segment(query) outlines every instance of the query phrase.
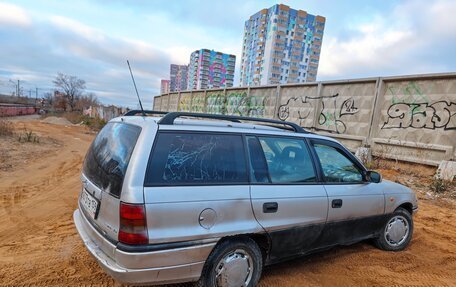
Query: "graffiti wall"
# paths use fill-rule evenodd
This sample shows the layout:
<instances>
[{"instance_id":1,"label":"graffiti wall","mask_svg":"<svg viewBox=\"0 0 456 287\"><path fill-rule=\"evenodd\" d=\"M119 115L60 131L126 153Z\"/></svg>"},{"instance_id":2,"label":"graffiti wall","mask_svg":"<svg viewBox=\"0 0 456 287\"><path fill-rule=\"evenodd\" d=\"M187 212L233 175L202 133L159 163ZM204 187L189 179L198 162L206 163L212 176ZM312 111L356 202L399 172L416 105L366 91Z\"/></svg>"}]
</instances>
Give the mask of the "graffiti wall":
<instances>
[{"instance_id":1,"label":"graffiti wall","mask_svg":"<svg viewBox=\"0 0 456 287\"><path fill-rule=\"evenodd\" d=\"M206 95L206 111L207 113L216 114L226 114L226 99L225 94L223 90L219 90L215 91L208 91Z\"/></svg>"},{"instance_id":2,"label":"graffiti wall","mask_svg":"<svg viewBox=\"0 0 456 287\"><path fill-rule=\"evenodd\" d=\"M191 105L190 110L191 112L204 113L206 112L206 105L205 92L203 91L199 91L195 92L192 92Z\"/></svg>"},{"instance_id":3,"label":"graffiti wall","mask_svg":"<svg viewBox=\"0 0 456 287\"><path fill-rule=\"evenodd\" d=\"M189 92L185 92L187 93L180 93L180 96L177 108L176 110L179 111L190 111L191 107L191 93Z\"/></svg>"},{"instance_id":4,"label":"graffiti wall","mask_svg":"<svg viewBox=\"0 0 456 287\"><path fill-rule=\"evenodd\" d=\"M311 131L337 138L353 151L362 146L371 147L374 154L396 159L437 165L443 160L454 160L456 156L456 73L446 74L364 79L343 81L308 83L296 85L290 85L183 92L177 98L172 94L156 97L154 107L166 111L186 111L271 118L294 122Z\"/></svg>"},{"instance_id":5,"label":"graffiti wall","mask_svg":"<svg viewBox=\"0 0 456 287\"><path fill-rule=\"evenodd\" d=\"M372 141L378 153L385 153L391 157L395 156L399 159L409 157L421 157L431 164L436 164L455 152L454 148L456 144L456 79L433 79L421 80L392 81L385 81L379 98L380 113Z\"/></svg>"},{"instance_id":6,"label":"graffiti wall","mask_svg":"<svg viewBox=\"0 0 456 287\"><path fill-rule=\"evenodd\" d=\"M250 107L249 110L249 116L258 117L277 118L275 111L277 105L278 97L277 99L278 93L276 87L270 87L266 88L250 88L249 98L250 96L249 103Z\"/></svg>"}]
</instances>

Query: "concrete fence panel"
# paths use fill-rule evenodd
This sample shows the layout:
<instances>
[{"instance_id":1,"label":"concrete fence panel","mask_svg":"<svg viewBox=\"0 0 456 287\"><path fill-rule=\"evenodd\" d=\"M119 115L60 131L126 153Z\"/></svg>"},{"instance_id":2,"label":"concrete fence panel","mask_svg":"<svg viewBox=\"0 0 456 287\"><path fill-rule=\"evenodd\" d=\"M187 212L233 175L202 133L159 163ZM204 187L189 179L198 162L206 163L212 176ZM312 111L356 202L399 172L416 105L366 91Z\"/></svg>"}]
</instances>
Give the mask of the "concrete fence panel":
<instances>
[{"instance_id":1,"label":"concrete fence panel","mask_svg":"<svg viewBox=\"0 0 456 287\"><path fill-rule=\"evenodd\" d=\"M372 145L374 154L385 156L402 160L412 159L417 162L436 165L444 159L448 159L454 155L454 149L456 142L456 77L451 78L417 79L390 80L385 79L383 83L384 87L381 92L377 106L380 110L378 119L373 125Z\"/></svg>"},{"instance_id":2,"label":"concrete fence panel","mask_svg":"<svg viewBox=\"0 0 456 287\"><path fill-rule=\"evenodd\" d=\"M206 112L205 101L206 103L205 93L207 92L203 91L194 91L196 92L192 92L191 105L190 110L191 112L204 113Z\"/></svg>"},{"instance_id":3,"label":"concrete fence panel","mask_svg":"<svg viewBox=\"0 0 456 287\"><path fill-rule=\"evenodd\" d=\"M156 96L158 97L154 97L153 108L153 110L158 111L162 110L161 109L161 102L162 96Z\"/></svg>"},{"instance_id":4,"label":"concrete fence panel","mask_svg":"<svg viewBox=\"0 0 456 287\"><path fill-rule=\"evenodd\" d=\"M169 98L170 98L169 94L166 94L161 96L161 111L167 111L165 112L172 111L169 104Z\"/></svg>"},{"instance_id":5,"label":"concrete fence panel","mask_svg":"<svg viewBox=\"0 0 456 287\"><path fill-rule=\"evenodd\" d=\"M278 87L269 87L257 88L259 87L254 88L252 87L249 91L249 112L248 116L254 117L258 117L275 118L276 109L278 97Z\"/></svg>"},{"instance_id":6,"label":"concrete fence panel","mask_svg":"<svg viewBox=\"0 0 456 287\"><path fill-rule=\"evenodd\" d=\"M179 93L175 92L177 93L170 93L169 96L169 105L170 111L177 111L178 107L179 97Z\"/></svg>"},{"instance_id":7,"label":"concrete fence panel","mask_svg":"<svg viewBox=\"0 0 456 287\"><path fill-rule=\"evenodd\" d=\"M232 89L226 90L226 114L229 115L248 116L249 112L249 106L248 89L244 88L242 89Z\"/></svg>"},{"instance_id":8,"label":"concrete fence panel","mask_svg":"<svg viewBox=\"0 0 456 287\"><path fill-rule=\"evenodd\" d=\"M187 111L187 112L191 110L192 92L187 91L185 92L181 92L179 101L177 111Z\"/></svg>"},{"instance_id":9,"label":"concrete fence panel","mask_svg":"<svg viewBox=\"0 0 456 287\"><path fill-rule=\"evenodd\" d=\"M352 82L333 84L322 83L321 91L318 97L321 103L317 112L316 118L315 131L323 133L327 133L343 142L348 147L353 151L367 142L370 124L372 117L372 109L375 98L377 81L375 79L363 82Z\"/></svg>"},{"instance_id":10,"label":"concrete fence panel","mask_svg":"<svg viewBox=\"0 0 456 287\"><path fill-rule=\"evenodd\" d=\"M206 94L206 112L212 114L226 114L226 97L225 92L222 88L221 90L216 90L208 91Z\"/></svg>"},{"instance_id":11,"label":"concrete fence panel","mask_svg":"<svg viewBox=\"0 0 456 287\"><path fill-rule=\"evenodd\" d=\"M280 86L279 104L277 112L277 116L279 120L294 122L305 128L310 129L314 128L314 124L315 114L319 107L318 84L311 84L313 85L287 86Z\"/></svg>"}]
</instances>

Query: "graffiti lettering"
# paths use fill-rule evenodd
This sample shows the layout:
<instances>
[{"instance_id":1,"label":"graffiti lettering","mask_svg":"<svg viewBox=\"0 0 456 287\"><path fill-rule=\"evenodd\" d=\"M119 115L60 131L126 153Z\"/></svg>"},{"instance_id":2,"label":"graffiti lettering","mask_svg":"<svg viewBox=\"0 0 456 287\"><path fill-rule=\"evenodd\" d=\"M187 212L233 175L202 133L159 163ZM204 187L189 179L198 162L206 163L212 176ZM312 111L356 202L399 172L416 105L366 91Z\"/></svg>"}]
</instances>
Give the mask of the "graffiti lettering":
<instances>
[{"instance_id":1,"label":"graffiti lettering","mask_svg":"<svg viewBox=\"0 0 456 287\"><path fill-rule=\"evenodd\" d=\"M399 103L393 104L388 108L387 115L388 117L381 129L404 128L414 128L421 129L419 128L432 129L442 128L445 130L452 130L456 129L456 102L439 101L432 104L424 103Z\"/></svg>"},{"instance_id":2,"label":"graffiti lettering","mask_svg":"<svg viewBox=\"0 0 456 287\"><path fill-rule=\"evenodd\" d=\"M303 120L307 119L312 113L318 102L321 100L321 109L318 116L318 126L309 126L306 128L312 128L316 130L324 131L332 133L345 133L346 129L346 125L340 118L345 115L350 116L355 114L359 111L353 98L346 99L338 109L337 106L337 100L339 93L329 96L311 97L307 96L303 97L292 97L283 105L279 106L278 115L279 119L284 121L288 119L290 115L290 106L297 105L301 108L297 112L297 116L300 122L300 125L302 125ZM328 105L332 107L332 111L331 112L327 106ZM329 105L326 101L330 101Z\"/></svg>"},{"instance_id":3,"label":"graffiti lettering","mask_svg":"<svg viewBox=\"0 0 456 287\"><path fill-rule=\"evenodd\" d=\"M358 108L356 107L355 106L355 102L352 98L348 98L350 99L347 99L342 103L341 108L339 114L341 116L345 115L349 115L354 114L358 112Z\"/></svg>"}]
</instances>

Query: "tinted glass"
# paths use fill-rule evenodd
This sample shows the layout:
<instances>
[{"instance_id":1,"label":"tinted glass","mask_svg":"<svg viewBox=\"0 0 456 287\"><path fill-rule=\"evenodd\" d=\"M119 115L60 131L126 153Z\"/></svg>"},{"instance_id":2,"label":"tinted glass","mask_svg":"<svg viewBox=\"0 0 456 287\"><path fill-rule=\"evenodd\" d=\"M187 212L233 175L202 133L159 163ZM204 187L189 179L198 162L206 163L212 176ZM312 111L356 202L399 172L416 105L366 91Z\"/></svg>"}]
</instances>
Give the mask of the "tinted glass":
<instances>
[{"instance_id":1,"label":"tinted glass","mask_svg":"<svg viewBox=\"0 0 456 287\"><path fill-rule=\"evenodd\" d=\"M298 139L271 137L259 137L259 140L267 166L269 173L270 179L272 183L296 183L315 182L316 180L315 173L309 153L306 144L303 140Z\"/></svg>"},{"instance_id":2,"label":"tinted glass","mask_svg":"<svg viewBox=\"0 0 456 287\"><path fill-rule=\"evenodd\" d=\"M362 182L363 178L360 171L352 161L343 154L343 152L333 147L321 144L315 144L314 147L320 161L324 176L326 182Z\"/></svg>"},{"instance_id":3,"label":"tinted glass","mask_svg":"<svg viewBox=\"0 0 456 287\"><path fill-rule=\"evenodd\" d=\"M119 123L108 123L99 133L91 145L86 156L83 166L83 172L88 178L88 179L98 187L116 196L120 195L123 181L131 155L139 135L141 131L141 127Z\"/></svg>"},{"instance_id":4,"label":"tinted glass","mask_svg":"<svg viewBox=\"0 0 456 287\"><path fill-rule=\"evenodd\" d=\"M242 137L237 135L223 135L211 134L159 133L147 171L145 185L168 185L191 184L212 184L235 183L247 183L246 163L243 146Z\"/></svg>"}]
</instances>

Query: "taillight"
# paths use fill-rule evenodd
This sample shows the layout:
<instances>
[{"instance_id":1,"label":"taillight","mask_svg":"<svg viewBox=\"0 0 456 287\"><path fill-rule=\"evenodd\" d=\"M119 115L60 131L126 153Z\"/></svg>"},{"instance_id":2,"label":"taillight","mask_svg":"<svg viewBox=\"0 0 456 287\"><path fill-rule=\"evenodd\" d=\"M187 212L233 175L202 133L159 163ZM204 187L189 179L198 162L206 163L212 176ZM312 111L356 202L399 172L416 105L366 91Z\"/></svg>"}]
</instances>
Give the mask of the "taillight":
<instances>
[{"instance_id":1,"label":"taillight","mask_svg":"<svg viewBox=\"0 0 456 287\"><path fill-rule=\"evenodd\" d=\"M145 209L144 205L140 204L129 204L121 202L120 207L120 227L119 231L118 240L123 243L132 245L147 244L148 242L148 238L146 220Z\"/></svg>"}]
</instances>

